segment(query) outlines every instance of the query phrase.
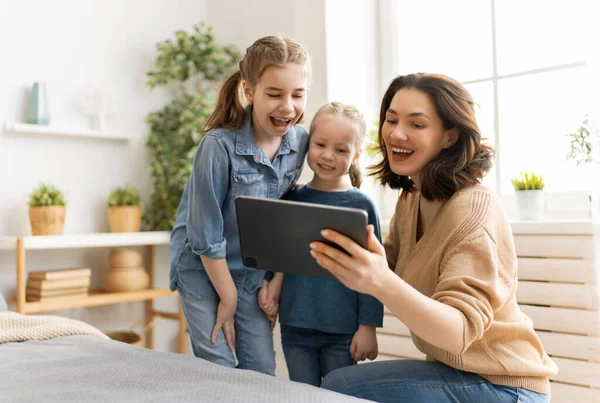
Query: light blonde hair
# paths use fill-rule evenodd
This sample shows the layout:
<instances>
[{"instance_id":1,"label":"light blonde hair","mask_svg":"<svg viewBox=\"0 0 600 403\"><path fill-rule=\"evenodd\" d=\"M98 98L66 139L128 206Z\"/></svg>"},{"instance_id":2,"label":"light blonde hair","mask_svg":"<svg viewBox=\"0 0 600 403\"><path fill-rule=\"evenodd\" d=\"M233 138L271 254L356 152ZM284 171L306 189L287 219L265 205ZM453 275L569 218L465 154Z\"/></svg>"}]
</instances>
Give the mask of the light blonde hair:
<instances>
[{"instance_id":1,"label":"light blonde hair","mask_svg":"<svg viewBox=\"0 0 600 403\"><path fill-rule=\"evenodd\" d=\"M273 66L283 66L289 62L303 66L307 75L310 76L310 57L304 48L298 43L291 39L277 36L266 36L255 41L251 46L246 49L246 54L239 63L239 69L228 77L222 84L218 95L217 104L213 112L207 121L204 128L205 133L214 128L220 127L238 129L242 126L245 118L245 102L242 96L240 83L245 80L252 86L256 85L267 68ZM301 122L303 118L303 113L298 121Z\"/></svg>"},{"instance_id":2,"label":"light blonde hair","mask_svg":"<svg viewBox=\"0 0 600 403\"><path fill-rule=\"evenodd\" d=\"M349 121L352 125L355 138L355 144L357 152L361 151L361 147L366 135L366 123L364 117L357 107L352 105L348 105L338 102L331 102L320 107L316 113L311 123L309 133L311 137L315 131L319 119L328 116L340 116ZM352 185L359 189L363 181L358 158L351 165L348 172Z\"/></svg>"}]
</instances>

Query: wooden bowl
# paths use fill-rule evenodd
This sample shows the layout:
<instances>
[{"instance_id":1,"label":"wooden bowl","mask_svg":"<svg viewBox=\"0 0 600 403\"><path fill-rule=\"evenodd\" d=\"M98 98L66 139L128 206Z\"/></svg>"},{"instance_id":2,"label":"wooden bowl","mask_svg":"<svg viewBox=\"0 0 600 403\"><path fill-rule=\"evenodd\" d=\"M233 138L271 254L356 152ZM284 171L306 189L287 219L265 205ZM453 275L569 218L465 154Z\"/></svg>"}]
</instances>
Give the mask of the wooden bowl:
<instances>
[{"instance_id":1,"label":"wooden bowl","mask_svg":"<svg viewBox=\"0 0 600 403\"><path fill-rule=\"evenodd\" d=\"M139 347L143 347L143 342L141 336L136 333L132 331L118 331L114 332L107 332L105 333L110 339L121 342L133 345Z\"/></svg>"}]
</instances>

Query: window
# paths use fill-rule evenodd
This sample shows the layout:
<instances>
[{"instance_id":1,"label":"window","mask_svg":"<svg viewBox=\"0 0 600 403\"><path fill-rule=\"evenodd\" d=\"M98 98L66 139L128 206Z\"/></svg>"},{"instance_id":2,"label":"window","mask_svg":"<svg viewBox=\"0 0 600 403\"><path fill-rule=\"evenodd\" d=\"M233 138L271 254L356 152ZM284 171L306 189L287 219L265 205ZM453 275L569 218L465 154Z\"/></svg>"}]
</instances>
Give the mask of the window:
<instances>
[{"instance_id":1,"label":"window","mask_svg":"<svg viewBox=\"0 0 600 403\"><path fill-rule=\"evenodd\" d=\"M541 0L422 0L418 1L394 0L390 17L393 23L397 55L391 59L397 64L396 73L405 74L422 71L440 73L461 81L473 96L477 104L476 113L482 133L497 150L495 169L483 182L500 193L512 193L510 179L522 170L534 170L544 175L549 191L590 190L586 167L576 167L574 163L565 159L570 147L565 134L577 130L585 114L591 113L592 95L598 97L590 87L590 61L598 50L592 42L592 1L576 0L550 2Z\"/></svg>"}]
</instances>

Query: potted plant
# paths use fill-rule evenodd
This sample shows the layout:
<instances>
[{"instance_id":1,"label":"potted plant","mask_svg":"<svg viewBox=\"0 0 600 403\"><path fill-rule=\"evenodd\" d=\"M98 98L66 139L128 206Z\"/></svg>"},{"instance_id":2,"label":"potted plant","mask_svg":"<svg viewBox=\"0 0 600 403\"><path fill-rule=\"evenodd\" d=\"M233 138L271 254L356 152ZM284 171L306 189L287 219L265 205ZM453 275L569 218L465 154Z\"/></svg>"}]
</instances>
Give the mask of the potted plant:
<instances>
[{"instance_id":1,"label":"potted plant","mask_svg":"<svg viewBox=\"0 0 600 403\"><path fill-rule=\"evenodd\" d=\"M544 188L545 186L542 175L538 175L533 172L521 172L520 176L516 177L511 180L514 189L516 193L521 220L543 220L545 217L545 199Z\"/></svg>"},{"instance_id":2,"label":"potted plant","mask_svg":"<svg viewBox=\"0 0 600 403\"><path fill-rule=\"evenodd\" d=\"M180 200L191 171L193 159L196 148L203 136L203 128L216 104L216 91L223 78L238 66L240 55L237 49L231 45L221 45L217 43L210 27L201 23L188 32L182 30L175 32L174 38L157 43L156 48L157 53L153 69L147 73L147 84L150 89L165 87L172 89L172 100L162 108L149 114L147 120L150 130L147 143L150 153L150 170L152 187L144 218L145 227L151 230L172 230Z\"/></svg>"},{"instance_id":3,"label":"potted plant","mask_svg":"<svg viewBox=\"0 0 600 403\"><path fill-rule=\"evenodd\" d=\"M141 198L138 189L133 186L128 185L124 187L118 187L111 190L107 202L109 222L109 227L111 232L137 232L141 230L141 220L142 216L141 205Z\"/></svg>"},{"instance_id":4,"label":"potted plant","mask_svg":"<svg viewBox=\"0 0 600 403\"><path fill-rule=\"evenodd\" d=\"M594 149L600 145L600 132L592 133L589 123L589 116L585 115L579 128L573 133L565 134L569 139L570 150L567 155L567 160L572 160L576 162L576 164L598 162L597 157L594 156Z\"/></svg>"},{"instance_id":5,"label":"potted plant","mask_svg":"<svg viewBox=\"0 0 600 403\"><path fill-rule=\"evenodd\" d=\"M29 195L29 213L32 235L61 235L63 232L65 216L65 207L66 203L62 191L52 185L47 185L41 182Z\"/></svg>"}]
</instances>

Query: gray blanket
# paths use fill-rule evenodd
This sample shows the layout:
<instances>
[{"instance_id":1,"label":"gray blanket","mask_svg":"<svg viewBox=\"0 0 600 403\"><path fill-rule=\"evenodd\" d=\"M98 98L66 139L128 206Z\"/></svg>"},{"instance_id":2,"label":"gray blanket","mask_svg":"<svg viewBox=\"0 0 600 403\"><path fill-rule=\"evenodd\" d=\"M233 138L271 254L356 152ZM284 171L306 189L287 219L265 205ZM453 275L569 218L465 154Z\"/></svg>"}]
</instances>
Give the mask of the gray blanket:
<instances>
[{"instance_id":1,"label":"gray blanket","mask_svg":"<svg viewBox=\"0 0 600 403\"><path fill-rule=\"evenodd\" d=\"M356 402L360 400L306 385L249 371L226 368L191 356L172 353L163 353L135 347L122 343L91 336L68 336L47 340L0 344L0 402L30 402L34 401L53 402L215 402Z\"/></svg>"}]
</instances>

